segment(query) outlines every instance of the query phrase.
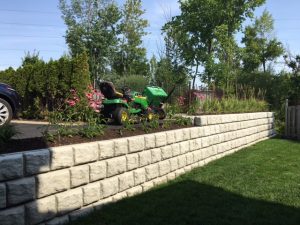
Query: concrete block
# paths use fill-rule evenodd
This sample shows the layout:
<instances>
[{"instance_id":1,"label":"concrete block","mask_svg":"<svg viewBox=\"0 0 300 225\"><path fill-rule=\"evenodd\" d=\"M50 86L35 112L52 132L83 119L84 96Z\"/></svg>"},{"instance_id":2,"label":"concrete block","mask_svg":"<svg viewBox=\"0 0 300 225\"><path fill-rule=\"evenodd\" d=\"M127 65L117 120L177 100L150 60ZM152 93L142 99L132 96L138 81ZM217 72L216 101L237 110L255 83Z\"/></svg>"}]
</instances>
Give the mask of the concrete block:
<instances>
[{"instance_id":1,"label":"concrete block","mask_svg":"<svg viewBox=\"0 0 300 225\"><path fill-rule=\"evenodd\" d=\"M25 207L26 209L26 214L27 224L30 225L34 225L50 219L54 218L57 212L56 205L56 201L55 196L51 196L41 199L39 199L26 205Z\"/></svg>"},{"instance_id":2,"label":"concrete block","mask_svg":"<svg viewBox=\"0 0 300 225\"><path fill-rule=\"evenodd\" d=\"M133 172L127 172L129 173L125 173L119 176L118 175L119 181L119 192L121 192L134 186L134 176Z\"/></svg>"},{"instance_id":3,"label":"concrete block","mask_svg":"<svg viewBox=\"0 0 300 225\"><path fill-rule=\"evenodd\" d=\"M142 151L145 149L145 145L144 138L143 136L134 136L136 137L132 137L128 138L129 152L130 153L132 153Z\"/></svg>"},{"instance_id":4,"label":"concrete block","mask_svg":"<svg viewBox=\"0 0 300 225\"><path fill-rule=\"evenodd\" d=\"M183 141L185 142L181 142L180 145L180 150L181 154L183 154L190 151L190 145L189 141Z\"/></svg>"},{"instance_id":5,"label":"concrete block","mask_svg":"<svg viewBox=\"0 0 300 225\"><path fill-rule=\"evenodd\" d=\"M122 139L118 139L114 141L114 156L119 156L124 155L128 153L128 143L127 139L123 138Z\"/></svg>"},{"instance_id":6,"label":"concrete block","mask_svg":"<svg viewBox=\"0 0 300 225\"><path fill-rule=\"evenodd\" d=\"M195 120L195 125L198 126L207 126L208 122L207 124L207 116L198 116L200 117L196 117Z\"/></svg>"},{"instance_id":7,"label":"concrete block","mask_svg":"<svg viewBox=\"0 0 300 225\"><path fill-rule=\"evenodd\" d=\"M194 139L189 141L190 151L192 151L197 150L201 148L201 139L199 142L198 139Z\"/></svg>"},{"instance_id":8,"label":"concrete block","mask_svg":"<svg viewBox=\"0 0 300 225\"><path fill-rule=\"evenodd\" d=\"M73 147L74 151L74 163L75 165L84 164L89 162L93 162L98 160L99 156L98 158L99 148L98 143L94 142L95 143L87 143L76 145Z\"/></svg>"},{"instance_id":9,"label":"concrete block","mask_svg":"<svg viewBox=\"0 0 300 225\"><path fill-rule=\"evenodd\" d=\"M166 175L167 174L171 171L170 162L169 160L164 160L166 161L163 161L158 164L159 166L159 172L160 176Z\"/></svg>"},{"instance_id":10,"label":"concrete block","mask_svg":"<svg viewBox=\"0 0 300 225\"><path fill-rule=\"evenodd\" d=\"M109 140L105 141L98 142L99 146L99 158L100 160L113 157L114 155L114 143L116 142Z\"/></svg>"},{"instance_id":11,"label":"concrete block","mask_svg":"<svg viewBox=\"0 0 300 225\"><path fill-rule=\"evenodd\" d=\"M27 152L24 153L25 167L25 171L26 175L31 175L49 171L50 169L50 151L47 149L43 149L45 150L42 150Z\"/></svg>"},{"instance_id":12,"label":"concrete block","mask_svg":"<svg viewBox=\"0 0 300 225\"><path fill-rule=\"evenodd\" d=\"M23 166L24 168L23 161L23 155L21 154L12 154L10 155L4 155L0 156L0 181L4 181L16 178L22 177L23 175Z\"/></svg>"},{"instance_id":13,"label":"concrete block","mask_svg":"<svg viewBox=\"0 0 300 225\"><path fill-rule=\"evenodd\" d=\"M78 187L76 186L81 186L81 185L89 183L89 166L87 165L80 165L82 166L72 167L70 170L71 184L71 188Z\"/></svg>"},{"instance_id":14,"label":"concrete block","mask_svg":"<svg viewBox=\"0 0 300 225\"><path fill-rule=\"evenodd\" d=\"M94 162L96 163L89 164L90 170L90 180L91 182L99 180L105 178L107 173L106 162L104 161L100 161L98 162Z\"/></svg>"},{"instance_id":15,"label":"concrete block","mask_svg":"<svg viewBox=\"0 0 300 225\"><path fill-rule=\"evenodd\" d=\"M167 176L162 176L164 177L159 177L153 180L154 186L157 186L165 183L169 180L167 180Z\"/></svg>"},{"instance_id":16,"label":"concrete block","mask_svg":"<svg viewBox=\"0 0 300 225\"><path fill-rule=\"evenodd\" d=\"M172 144L176 142L175 132L173 131L168 131L167 133L166 131L167 143L168 144Z\"/></svg>"},{"instance_id":17,"label":"concrete block","mask_svg":"<svg viewBox=\"0 0 300 225\"><path fill-rule=\"evenodd\" d=\"M180 155L180 144L178 143L173 144L171 145L172 151L172 155L173 157L176 156Z\"/></svg>"},{"instance_id":18,"label":"concrete block","mask_svg":"<svg viewBox=\"0 0 300 225\"><path fill-rule=\"evenodd\" d=\"M210 145L209 141L209 137L206 137L202 138L202 147L205 148L209 146Z\"/></svg>"},{"instance_id":19,"label":"concrete block","mask_svg":"<svg viewBox=\"0 0 300 225\"><path fill-rule=\"evenodd\" d=\"M83 195L81 187L76 189L73 189L56 195L57 209L58 214L61 215L65 214L71 211L81 208L83 205Z\"/></svg>"},{"instance_id":20,"label":"concrete block","mask_svg":"<svg viewBox=\"0 0 300 225\"><path fill-rule=\"evenodd\" d=\"M123 199L127 197L127 192L125 191L123 192L121 192L117 194L112 197L114 203L115 202L116 202Z\"/></svg>"},{"instance_id":21,"label":"concrete block","mask_svg":"<svg viewBox=\"0 0 300 225\"><path fill-rule=\"evenodd\" d=\"M146 175L145 168L142 168L138 169L133 172L134 174L134 184L137 185L144 183L146 180Z\"/></svg>"},{"instance_id":22,"label":"concrete block","mask_svg":"<svg viewBox=\"0 0 300 225\"><path fill-rule=\"evenodd\" d=\"M171 145L168 145L163 147L162 146L161 151L162 158L163 160L166 159L171 158L173 154L172 153L172 149Z\"/></svg>"},{"instance_id":23,"label":"concrete block","mask_svg":"<svg viewBox=\"0 0 300 225\"><path fill-rule=\"evenodd\" d=\"M113 195L118 193L119 191L119 182L118 177L111 177L113 178L108 178L104 180L100 181L101 194L101 198L105 198Z\"/></svg>"},{"instance_id":24,"label":"concrete block","mask_svg":"<svg viewBox=\"0 0 300 225\"><path fill-rule=\"evenodd\" d=\"M57 147L50 149L50 153L51 157L50 160L50 164L51 170L56 170L70 167L74 165L73 150L71 146L63 146L61 147Z\"/></svg>"},{"instance_id":25,"label":"concrete block","mask_svg":"<svg viewBox=\"0 0 300 225\"><path fill-rule=\"evenodd\" d=\"M176 177L176 175L174 171L173 173L171 173L167 174L167 180L170 181L175 179Z\"/></svg>"},{"instance_id":26,"label":"concrete block","mask_svg":"<svg viewBox=\"0 0 300 225\"><path fill-rule=\"evenodd\" d=\"M151 164L152 161L151 150L147 150L147 151L140 152L139 155L139 160L140 164L139 167L141 167Z\"/></svg>"},{"instance_id":27,"label":"concrete block","mask_svg":"<svg viewBox=\"0 0 300 225\"><path fill-rule=\"evenodd\" d=\"M101 210L104 206L108 205L113 202L113 201L112 197L107 197L109 198L102 199L99 201L93 204L93 206L95 209L96 210Z\"/></svg>"},{"instance_id":28,"label":"concrete block","mask_svg":"<svg viewBox=\"0 0 300 225\"><path fill-rule=\"evenodd\" d=\"M35 181L34 177L28 177L30 178L25 178L7 182L7 197L8 205L10 206L18 204L35 199L36 195L35 185Z\"/></svg>"},{"instance_id":29,"label":"concrete block","mask_svg":"<svg viewBox=\"0 0 300 225\"><path fill-rule=\"evenodd\" d=\"M190 128L190 133L191 139L194 139L199 137L199 132L198 127L194 127Z\"/></svg>"},{"instance_id":30,"label":"concrete block","mask_svg":"<svg viewBox=\"0 0 300 225\"><path fill-rule=\"evenodd\" d=\"M91 206L88 206L81 208L69 214L71 215L69 215L70 221L74 221L79 219L83 217L88 215L94 211L94 208Z\"/></svg>"},{"instance_id":31,"label":"concrete block","mask_svg":"<svg viewBox=\"0 0 300 225\"><path fill-rule=\"evenodd\" d=\"M47 222L46 221L46 225L64 225L68 223L69 221L69 216L67 215L65 216L57 217Z\"/></svg>"},{"instance_id":32,"label":"concrete block","mask_svg":"<svg viewBox=\"0 0 300 225\"><path fill-rule=\"evenodd\" d=\"M100 197L100 183L98 182L93 182L95 183L91 183L82 187L83 193L83 205L88 205L95 202L99 201Z\"/></svg>"},{"instance_id":33,"label":"concrete block","mask_svg":"<svg viewBox=\"0 0 300 225\"><path fill-rule=\"evenodd\" d=\"M198 161L202 160L202 150L198 150L193 152L194 162L200 162Z\"/></svg>"},{"instance_id":34,"label":"concrete block","mask_svg":"<svg viewBox=\"0 0 300 225\"><path fill-rule=\"evenodd\" d=\"M1 210L0 213L0 217L1 225L25 225L25 211L24 206L20 206L18 207L10 208L5 210Z\"/></svg>"},{"instance_id":35,"label":"concrete block","mask_svg":"<svg viewBox=\"0 0 300 225\"><path fill-rule=\"evenodd\" d=\"M126 156L127 164L127 170L131 170L135 169L139 167L139 156L136 152L136 154L130 154Z\"/></svg>"},{"instance_id":36,"label":"concrete block","mask_svg":"<svg viewBox=\"0 0 300 225\"><path fill-rule=\"evenodd\" d=\"M37 197L39 198L43 197L66 190L70 188L70 174L68 169L63 169L65 170L61 170L50 172L45 174L41 174L36 177L37 187Z\"/></svg>"},{"instance_id":37,"label":"concrete block","mask_svg":"<svg viewBox=\"0 0 300 225\"><path fill-rule=\"evenodd\" d=\"M152 149L151 152L152 163L158 162L161 161L162 157L161 149L159 148L154 148L156 149Z\"/></svg>"},{"instance_id":38,"label":"concrete block","mask_svg":"<svg viewBox=\"0 0 300 225\"><path fill-rule=\"evenodd\" d=\"M178 161L177 157L173 158L172 158L168 161L170 161L170 170L173 171L177 170L178 168Z\"/></svg>"},{"instance_id":39,"label":"concrete block","mask_svg":"<svg viewBox=\"0 0 300 225\"><path fill-rule=\"evenodd\" d=\"M154 185L153 181L149 181L149 182L144 183L141 185L143 189L143 192L147 191L154 187Z\"/></svg>"},{"instance_id":40,"label":"concrete block","mask_svg":"<svg viewBox=\"0 0 300 225\"><path fill-rule=\"evenodd\" d=\"M186 154L186 161L187 165L189 165L193 163L194 163L193 153L190 153Z\"/></svg>"},{"instance_id":41,"label":"concrete block","mask_svg":"<svg viewBox=\"0 0 300 225\"><path fill-rule=\"evenodd\" d=\"M174 131L175 135L176 142L180 142L183 141L183 132L180 128L179 130L176 130Z\"/></svg>"},{"instance_id":42,"label":"concrete block","mask_svg":"<svg viewBox=\"0 0 300 225\"><path fill-rule=\"evenodd\" d=\"M146 167L145 166L146 176L147 181L151 180L159 176L159 169L158 164L153 164L151 165L150 165Z\"/></svg>"},{"instance_id":43,"label":"concrete block","mask_svg":"<svg viewBox=\"0 0 300 225\"><path fill-rule=\"evenodd\" d=\"M177 177L178 177L184 174L185 172L186 171L182 168L180 169L175 171L176 178Z\"/></svg>"},{"instance_id":44,"label":"concrete block","mask_svg":"<svg viewBox=\"0 0 300 225\"><path fill-rule=\"evenodd\" d=\"M106 160L107 166L107 177L109 177L120 174L126 171L126 166L127 162L126 161L126 157L124 156L119 157Z\"/></svg>"},{"instance_id":45,"label":"concrete block","mask_svg":"<svg viewBox=\"0 0 300 225\"><path fill-rule=\"evenodd\" d=\"M162 133L159 133L155 134L156 146L157 147L161 147L166 145L167 143L167 138L166 133L160 132Z\"/></svg>"},{"instance_id":46,"label":"concrete block","mask_svg":"<svg viewBox=\"0 0 300 225\"><path fill-rule=\"evenodd\" d=\"M4 183L1 183L0 186L0 209L3 208L7 207L6 206L6 187Z\"/></svg>"},{"instance_id":47,"label":"concrete block","mask_svg":"<svg viewBox=\"0 0 300 225\"><path fill-rule=\"evenodd\" d=\"M153 134L148 134L150 135L145 135L144 137L145 145L145 149L150 149L155 148L155 143L156 145L155 140L155 135Z\"/></svg>"},{"instance_id":48,"label":"concrete block","mask_svg":"<svg viewBox=\"0 0 300 225\"><path fill-rule=\"evenodd\" d=\"M143 192L143 190L142 186L136 186L138 187L134 187L126 191L128 197L129 197L139 194Z\"/></svg>"},{"instance_id":49,"label":"concrete block","mask_svg":"<svg viewBox=\"0 0 300 225\"><path fill-rule=\"evenodd\" d=\"M186 129L182 129L183 135L183 140L186 141L190 139L190 128L184 128Z\"/></svg>"},{"instance_id":50,"label":"concrete block","mask_svg":"<svg viewBox=\"0 0 300 225\"><path fill-rule=\"evenodd\" d=\"M182 156L178 156L178 167L181 168L185 167L186 165L186 156L184 155L180 155Z\"/></svg>"}]
</instances>

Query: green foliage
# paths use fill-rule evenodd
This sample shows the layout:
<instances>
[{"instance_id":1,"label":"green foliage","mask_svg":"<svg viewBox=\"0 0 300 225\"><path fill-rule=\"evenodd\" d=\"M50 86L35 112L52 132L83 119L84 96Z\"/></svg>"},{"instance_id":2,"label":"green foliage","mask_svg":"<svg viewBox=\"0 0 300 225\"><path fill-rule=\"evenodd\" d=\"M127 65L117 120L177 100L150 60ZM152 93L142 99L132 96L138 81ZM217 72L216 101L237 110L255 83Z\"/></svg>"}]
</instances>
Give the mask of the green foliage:
<instances>
[{"instance_id":1,"label":"green foliage","mask_svg":"<svg viewBox=\"0 0 300 225\"><path fill-rule=\"evenodd\" d=\"M118 40L117 36L118 32L117 25L121 17L121 14L119 9L113 0L101 0L93 1L89 0L73 1L60 0L59 7L62 13L62 16L67 26L66 41L71 51L72 56L76 56L85 52L87 52L89 57L89 69L94 79L104 76L108 67L115 56Z\"/></svg>"},{"instance_id":2,"label":"green foliage","mask_svg":"<svg viewBox=\"0 0 300 225\"><path fill-rule=\"evenodd\" d=\"M131 90L135 91L142 92L144 89L149 83L149 78L144 76L136 75L129 75L131 76L122 77L117 80L116 79L115 85L117 89L121 89L121 88L126 86L131 88Z\"/></svg>"},{"instance_id":3,"label":"green foliage","mask_svg":"<svg viewBox=\"0 0 300 225\"><path fill-rule=\"evenodd\" d=\"M13 125L5 125L0 127L0 144L3 144L9 142L13 136L17 135L19 133Z\"/></svg>"},{"instance_id":4,"label":"green foliage","mask_svg":"<svg viewBox=\"0 0 300 225\"><path fill-rule=\"evenodd\" d=\"M266 72L266 66L267 62L271 62L283 54L284 50L282 46L282 43L278 41L275 37L272 37L274 30L274 20L269 12L264 11L261 17L256 19L254 25L248 26L246 28L244 34L245 35L242 41L245 45L243 56L243 61L244 67L246 71L253 71L258 69L262 64L263 68L263 71Z\"/></svg>"},{"instance_id":5,"label":"green foliage","mask_svg":"<svg viewBox=\"0 0 300 225\"><path fill-rule=\"evenodd\" d=\"M233 113L245 113L256 112L267 111L268 109L268 105L265 101L252 98L248 99L238 99L234 97L228 97L230 98L216 99L209 100L211 99L209 99L202 102L195 103L196 107L192 105L192 110L187 111L191 114L212 114Z\"/></svg>"},{"instance_id":6,"label":"green foliage","mask_svg":"<svg viewBox=\"0 0 300 225\"><path fill-rule=\"evenodd\" d=\"M192 122L190 118L183 117L181 116L175 116L171 119L175 120L175 124L179 125L180 126L191 126L192 124Z\"/></svg>"}]
</instances>

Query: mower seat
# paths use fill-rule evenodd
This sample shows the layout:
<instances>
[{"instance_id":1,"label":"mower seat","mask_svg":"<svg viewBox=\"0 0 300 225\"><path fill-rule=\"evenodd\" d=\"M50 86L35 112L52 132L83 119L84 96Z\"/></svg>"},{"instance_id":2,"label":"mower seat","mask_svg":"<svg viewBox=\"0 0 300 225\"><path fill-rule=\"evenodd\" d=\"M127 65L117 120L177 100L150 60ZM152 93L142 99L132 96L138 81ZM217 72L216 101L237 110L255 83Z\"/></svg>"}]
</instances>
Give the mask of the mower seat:
<instances>
[{"instance_id":1,"label":"mower seat","mask_svg":"<svg viewBox=\"0 0 300 225\"><path fill-rule=\"evenodd\" d=\"M112 99L123 98L123 94L120 93L116 91L114 86L112 82L101 82L99 85L101 92L104 96L104 97L108 99Z\"/></svg>"}]
</instances>

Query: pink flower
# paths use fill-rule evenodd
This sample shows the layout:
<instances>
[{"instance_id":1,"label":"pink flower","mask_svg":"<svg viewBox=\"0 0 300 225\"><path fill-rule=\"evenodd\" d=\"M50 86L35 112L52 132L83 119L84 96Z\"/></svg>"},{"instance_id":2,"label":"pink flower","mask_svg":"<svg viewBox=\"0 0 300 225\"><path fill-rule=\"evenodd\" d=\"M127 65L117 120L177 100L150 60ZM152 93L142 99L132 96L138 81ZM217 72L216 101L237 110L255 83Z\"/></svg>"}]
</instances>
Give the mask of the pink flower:
<instances>
[{"instance_id":1,"label":"pink flower","mask_svg":"<svg viewBox=\"0 0 300 225\"><path fill-rule=\"evenodd\" d=\"M68 100L66 101L69 105L70 106L72 107L76 105L76 102L73 100Z\"/></svg>"}]
</instances>

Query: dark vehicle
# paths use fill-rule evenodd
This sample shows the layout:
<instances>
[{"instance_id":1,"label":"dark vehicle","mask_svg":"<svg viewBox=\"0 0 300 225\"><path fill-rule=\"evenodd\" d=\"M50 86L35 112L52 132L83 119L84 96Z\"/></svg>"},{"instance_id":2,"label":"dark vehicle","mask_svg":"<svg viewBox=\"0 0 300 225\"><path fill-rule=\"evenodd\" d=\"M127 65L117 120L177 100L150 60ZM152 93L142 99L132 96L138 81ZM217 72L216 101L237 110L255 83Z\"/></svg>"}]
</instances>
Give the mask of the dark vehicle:
<instances>
[{"instance_id":1,"label":"dark vehicle","mask_svg":"<svg viewBox=\"0 0 300 225\"><path fill-rule=\"evenodd\" d=\"M0 83L0 126L2 126L8 124L14 116L15 116L20 105L19 96L15 90L10 86L6 84L2 83Z\"/></svg>"}]
</instances>

